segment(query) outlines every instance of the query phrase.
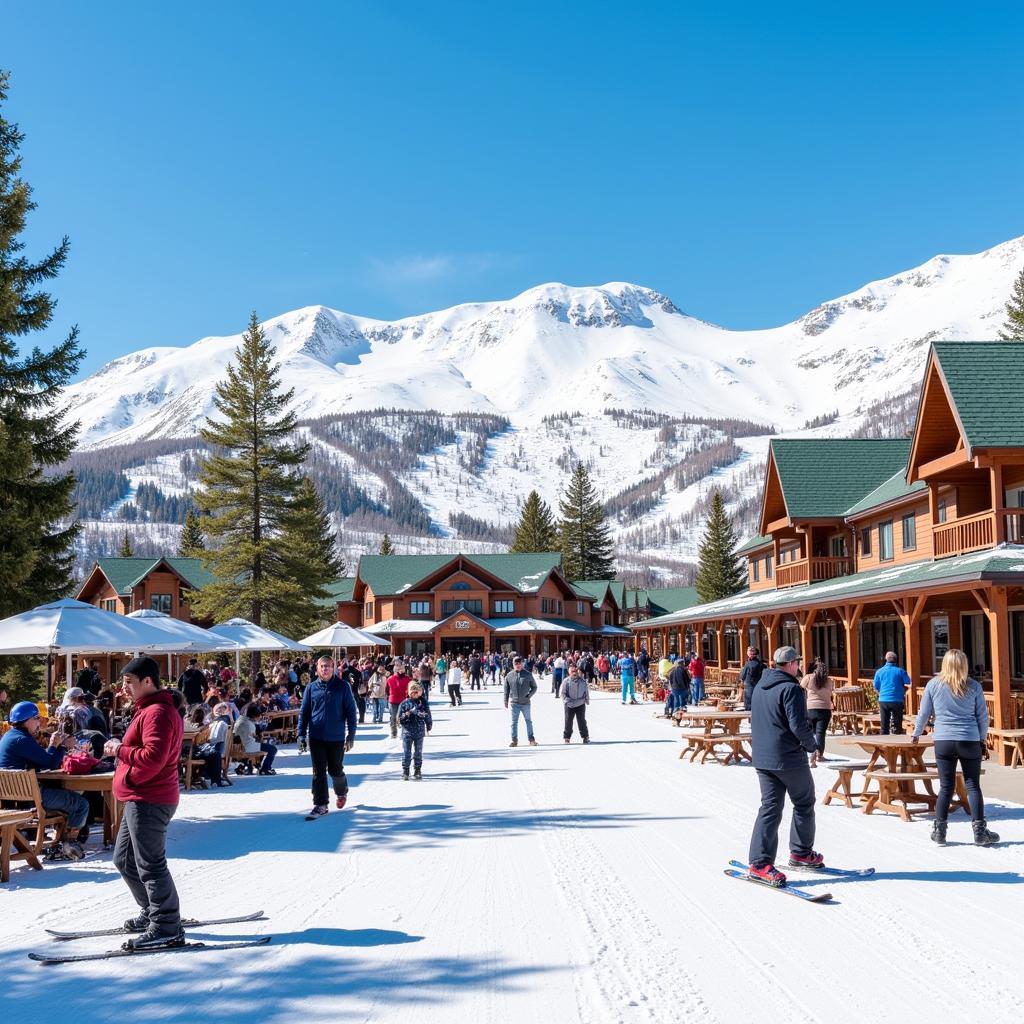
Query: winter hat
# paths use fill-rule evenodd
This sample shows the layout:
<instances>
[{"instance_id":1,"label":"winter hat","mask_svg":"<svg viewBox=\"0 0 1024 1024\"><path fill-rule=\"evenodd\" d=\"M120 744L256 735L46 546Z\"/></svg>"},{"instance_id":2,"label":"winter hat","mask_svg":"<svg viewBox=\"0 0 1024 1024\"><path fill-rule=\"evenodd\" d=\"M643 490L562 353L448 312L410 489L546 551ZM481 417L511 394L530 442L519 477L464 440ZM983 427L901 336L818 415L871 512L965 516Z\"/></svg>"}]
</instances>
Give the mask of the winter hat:
<instances>
[{"instance_id":1,"label":"winter hat","mask_svg":"<svg viewBox=\"0 0 1024 1024\"><path fill-rule=\"evenodd\" d=\"M40 713L36 704L30 701L22 701L15 704L12 708L10 714L10 722L13 724L19 724L31 719L40 717Z\"/></svg>"},{"instance_id":2,"label":"winter hat","mask_svg":"<svg viewBox=\"0 0 1024 1024\"><path fill-rule=\"evenodd\" d=\"M143 655L132 659L125 665L120 674L132 674L141 679L148 677L156 687L160 687L160 673L158 664L153 658Z\"/></svg>"},{"instance_id":3,"label":"winter hat","mask_svg":"<svg viewBox=\"0 0 1024 1024\"><path fill-rule=\"evenodd\" d=\"M81 688L76 686L68 689L65 695L68 700L85 697L85 691Z\"/></svg>"},{"instance_id":4,"label":"winter hat","mask_svg":"<svg viewBox=\"0 0 1024 1024\"><path fill-rule=\"evenodd\" d=\"M777 649L774 653L773 660L776 666L779 666L800 660L800 656L796 649L791 646L784 646Z\"/></svg>"}]
</instances>

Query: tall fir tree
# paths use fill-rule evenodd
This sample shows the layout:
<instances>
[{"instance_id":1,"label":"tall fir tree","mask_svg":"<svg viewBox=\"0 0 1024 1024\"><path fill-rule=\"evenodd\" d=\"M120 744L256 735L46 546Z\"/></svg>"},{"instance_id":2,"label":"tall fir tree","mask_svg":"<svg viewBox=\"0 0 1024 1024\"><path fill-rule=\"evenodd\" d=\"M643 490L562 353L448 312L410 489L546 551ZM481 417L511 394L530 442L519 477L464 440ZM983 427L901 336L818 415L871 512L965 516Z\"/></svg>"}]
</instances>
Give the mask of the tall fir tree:
<instances>
[{"instance_id":1,"label":"tall fir tree","mask_svg":"<svg viewBox=\"0 0 1024 1024\"><path fill-rule=\"evenodd\" d=\"M378 554L383 555L391 555L395 554L395 549L388 533L386 531L383 536L379 547Z\"/></svg>"},{"instance_id":2,"label":"tall fir tree","mask_svg":"<svg viewBox=\"0 0 1024 1024\"><path fill-rule=\"evenodd\" d=\"M200 557L206 548L199 517L195 510L190 508L187 512L180 540L178 553L180 557Z\"/></svg>"},{"instance_id":3,"label":"tall fir tree","mask_svg":"<svg viewBox=\"0 0 1024 1024\"><path fill-rule=\"evenodd\" d=\"M26 352L24 340L51 325L56 303L43 284L57 277L65 263L69 249L68 238L37 262L24 255L23 235L28 215L35 207L30 186L20 177L22 132L0 114L0 619L65 595L72 584L73 542L81 527L73 518L73 474L51 471L66 461L75 447L78 425L68 421L61 399L82 358L77 329L72 328L62 342L47 351L36 345ZM0 110L8 96L8 73L0 71Z\"/></svg>"},{"instance_id":4,"label":"tall fir tree","mask_svg":"<svg viewBox=\"0 0 1024 1024\"><path fill-rule=\"evenodd\" d=\"M1015 280L1010 300L1005 304L1006 316L1003 327L999 335L1001 341L1024 341L1024 269L1022 269Z\"/></svg>"},{"instance_id":5,"label":"tall fir tree","mask_svg":"<svg viewBox=\"0 0 1024 1024\"><path fill-rule=\"evenodd\" d=\"M532 490L523 505L510 550L517 553L558 551L558 534L550 507L542 500L536 490Z\"/></svg>"},{"instance_id":6,"label":"tall fir tree","mask_svg":"<svg viewBox=\"0 0 1024 1024\"><path fill-rule=\"evenodd\" d=\"M744 588L746 578L736 555L737 539L732 525L726 513L725 504L720 491L715 489L711 499L711 505L704 536L699 549L698 569L695 584L700 600L705 603L734 595Z\"/></svg>"},{"instance_id":7,"label":"tall fir tree","mask_svg":"<svg viewBox=\"0 0 1024 1024\"><path fill-rule=\"evenodd\" d=\"M200 556L215 580L190 595L194 614L219 621L237 616L274 629L316 614L316 600L310 589L318 582L305 574L292 557L288 527L302 485L298 471L309 449L295 440L295 415L288 410L295 391L282 391L274 353L254 313L222 381L217 386L213 405L222 419L208 421L199 434L214 450L202 463L196 502L204 515L205 533L211 545ZM254 670L260 661L256 654L252 660Z\"/></svg>"},{"instance_id":8,"label":"tall fir tree","mask_svg":"<svg viewBox=\"0 0 1024 1024\"><path fill-rule=\"evenodd\" d=\"M309 478L303 477L283 527L282 542L294 574L304 581L307 595L314 603L311 608L307 601L291 610L283 609L278 619L278 629L288 636L299 638L313 632L335 616L326 610L330 594L326 586L345 574L344 564L338 555L336 541L329 514L322 498Z\"/></svg>"},{"instance_id":9,"label":"tall fir tree","mask_svg":"<svg viewBox=\"0 0 1024 1024\"><path fill-rule=\"evenodd\" d=\"M123 532L118 552L118 557L125 558L130 558L134 557L134 548L126 525Z\"/></svg>"},{"instance_id":10,"label":"tall fir tree","mask_svg":"<svg viewBox=\"0 0 1024 1024\"><path fill-rule=\"evenodd\" d=\"M614 579L613 544L603 508L597 496L585 466L578 461L564 496L559 505L558 541L562 556L562 571L569 580Z\"/></svg>"}]
</instances>

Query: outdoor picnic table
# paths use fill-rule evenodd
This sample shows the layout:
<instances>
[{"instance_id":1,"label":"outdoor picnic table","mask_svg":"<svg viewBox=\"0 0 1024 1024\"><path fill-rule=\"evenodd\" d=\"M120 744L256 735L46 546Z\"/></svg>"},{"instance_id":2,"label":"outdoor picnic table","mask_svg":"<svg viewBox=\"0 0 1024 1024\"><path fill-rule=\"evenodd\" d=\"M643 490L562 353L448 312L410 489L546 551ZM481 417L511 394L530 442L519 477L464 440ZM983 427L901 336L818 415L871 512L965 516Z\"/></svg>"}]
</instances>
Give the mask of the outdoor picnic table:
<instances>
[{"instance_id":1,"label":"outdoor picnic table","mask_svg":"<svg viewBox=\"0 0 1024 1024\"><path fill-rule=\"evenodd\" d=\"M680 753L680 758L690 755L691 762L699 756L701 765L710 756L723 765L742 760L751 761L751 755L743 743L750 735L739 732L741 723L750 719L750 711L723 710L708 708L684 709L680 718L703 726L702 732L692 731L685 734L689 745ZM716 746L729 746L729 752L723 760L716 750Z\"/></svg>"},{"instance_id":2,"label":"outdoor picnic table","mask_svg":"<svg viewBox=\"0 0 1024 1024\"><path fill-rule=\"evenodd\" d=\"M59 785L65 789L76 792L98 792L102 794L104 805L104 844L109 845L113 843L118 830L123 809L123 805L115 799L113 792L114 773L110 772L81 775L68 774L62 771L39 771L37 774L40 781Z\"/></svg>"},{"instance_id":3,"label":"outdoor picnic table","mask_svg":"<svg viewBox=\"0 0 1024 1024\"><path fill-rule=\"evenodd\" d=\"M930 811L934 809L937 797L931 785L939 777L934 767L925 763L924 752L935 745L931 736L922 737L915 742L910 735L865 735L838 738L835 742L849 746L857 746L870 755L864 774L866 785L860 797L864 803L863 812L869 814L878 809L898 814L905 821L911 821L911 804L923 805ZM968 806L962 775L958 772L956 780L956 794L952 808ZM871 781L877 784L877 790L870 790ZM923 784L924 791L917 790L917 783ZM877 764L884 760L884 769Z\"/></svg>"}]
</instances>

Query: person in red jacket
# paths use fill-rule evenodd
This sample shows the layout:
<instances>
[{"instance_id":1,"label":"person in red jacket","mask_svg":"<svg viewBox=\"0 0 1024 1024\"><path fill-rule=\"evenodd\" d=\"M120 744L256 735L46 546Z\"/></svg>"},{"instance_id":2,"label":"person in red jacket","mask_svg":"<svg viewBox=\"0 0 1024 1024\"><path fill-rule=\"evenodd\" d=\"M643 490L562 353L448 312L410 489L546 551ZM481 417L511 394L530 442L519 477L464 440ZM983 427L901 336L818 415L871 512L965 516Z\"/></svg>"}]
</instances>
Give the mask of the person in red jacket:
<instances>
[{"instance_id":1,"label":"person in red jacket","mask_svg":"<svg viewBox=\"0 0 1024 1024\"><path fill-rule=\"evenodd\" d=\"M181 926L178 895L166 861L166 833L179 801L178 766L184 724L170 693L161 689L158 664L151 657L134 657L122 671L124 687L136 710L122 740L109 740L103 752L116 759L113 795L125 806L113 853L113 860L141 911L124 923L125 930L140 933L125 943L125 948L140 950L178 946L184 944L184 932Z\"/></svg>"},{"instance_id":2,"label":"person in red jacket","mask_svg":"<svg viewBox=\"0 0 1024 1024\"><path fill-rule=\"evenodd\" d=\"M394 672L387 680L386 684L390 711L390 723L392 739L397 737L398 723L398 709L408 696L408 687L411 680L405 669L404 660L396 659L394 663Z\"/></svg>"}]
</instances>

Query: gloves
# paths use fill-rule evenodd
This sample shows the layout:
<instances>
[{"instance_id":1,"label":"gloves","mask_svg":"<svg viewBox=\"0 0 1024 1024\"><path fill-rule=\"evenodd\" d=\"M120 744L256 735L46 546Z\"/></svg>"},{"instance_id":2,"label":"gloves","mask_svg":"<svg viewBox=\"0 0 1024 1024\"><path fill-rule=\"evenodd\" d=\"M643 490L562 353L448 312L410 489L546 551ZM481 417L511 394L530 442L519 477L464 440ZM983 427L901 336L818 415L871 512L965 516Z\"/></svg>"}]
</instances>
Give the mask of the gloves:
<instances>
[{"instance_id":1,"label":"gloves","mask_svg":"<svg viewBox=\"0 0 1024 1024\"><path fill-rule=\"evenodd\" d=\"M307 751L307 742L305 736L299 737L298 746L298 752L301 754L305 754Z\"/></svg>"}]
</instances>

